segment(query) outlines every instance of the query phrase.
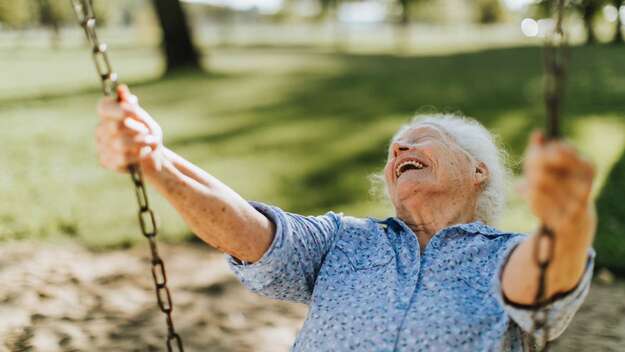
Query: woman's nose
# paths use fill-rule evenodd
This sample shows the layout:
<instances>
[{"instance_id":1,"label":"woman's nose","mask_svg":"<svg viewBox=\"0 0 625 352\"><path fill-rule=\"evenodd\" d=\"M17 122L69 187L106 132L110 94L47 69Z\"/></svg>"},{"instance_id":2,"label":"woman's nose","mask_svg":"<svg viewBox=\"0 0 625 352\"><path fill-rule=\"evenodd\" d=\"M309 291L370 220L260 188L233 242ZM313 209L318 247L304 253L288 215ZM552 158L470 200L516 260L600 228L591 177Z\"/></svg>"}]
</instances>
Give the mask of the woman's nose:
<instances>
[{"instance_id":1,"label":"woman's nose","mask_svg":"<svg viewBox=\"0 0 625 352\"><path fill-rule=\"evenodd\" d=\"M409 144L401 143L396 142L396 143L393 144L393 156L395 157L399 156L402 152L407 151L409 150L411 146Z\"/></svg>"}]
</instances>

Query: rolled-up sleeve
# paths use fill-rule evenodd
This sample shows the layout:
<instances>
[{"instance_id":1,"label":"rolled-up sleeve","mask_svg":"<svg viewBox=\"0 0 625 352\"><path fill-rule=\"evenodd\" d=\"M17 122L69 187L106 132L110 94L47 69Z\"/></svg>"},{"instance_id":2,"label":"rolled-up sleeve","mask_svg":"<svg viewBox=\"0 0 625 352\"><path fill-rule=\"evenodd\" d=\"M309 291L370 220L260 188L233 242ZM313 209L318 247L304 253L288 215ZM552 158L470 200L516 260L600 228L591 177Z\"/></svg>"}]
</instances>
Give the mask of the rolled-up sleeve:
<instances>
[{"instance_id":1,"label":"rolled-up sleeve","mask_svg":"<svg viewBox=\"0 0 625 352\"><path fill-rule=\"evenodd\" d=\"M227 260L232 270L242 283L252 291L271 298L305 303L309 302L317 275L325 257L339 231L341 224L341 215L330 212L322 216L305 216L289 213L275 207L256 202L249 203L275 224L276 232L269 248L259 260L250 264L240 262L231 256L227 255Z\"/></svg>"},{"instance_id":2,"label":"rolled-up sleeve","mask_svg":"<svg viewBox=\"0 0 625 352\"><path fill-rule=\"evenodd\" d=\"M574 289L562 294L558 295L553 299L544 307L547 315L548 336L549 340L554 340L562 334L569 324L576 313L583 303L589 291L593 273L595 253L594 249L589 249L586 267L581 279ZM501 288L501 279L504 267L510 254L519 243L521 241L517 241L504 252L497 274L496 287L496 292L504 308L511 320L515 322L525 334L530 334L533 329L533 321L532 317L536 310L534 307L514 304L506 299ZM543 341L543 330L539 329L535 334L534 338L538 342Z\"/></svg>"}]
</instances>

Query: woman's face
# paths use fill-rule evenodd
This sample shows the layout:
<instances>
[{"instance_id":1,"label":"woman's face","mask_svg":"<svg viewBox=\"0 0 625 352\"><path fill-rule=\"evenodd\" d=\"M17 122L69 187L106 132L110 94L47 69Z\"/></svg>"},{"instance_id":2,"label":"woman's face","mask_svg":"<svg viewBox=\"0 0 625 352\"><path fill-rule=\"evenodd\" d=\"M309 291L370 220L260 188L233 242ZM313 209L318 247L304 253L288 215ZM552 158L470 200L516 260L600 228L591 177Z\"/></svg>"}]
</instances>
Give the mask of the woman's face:
<instances>
[{"instance_id":1,"label":"woman's face","mask_svg":"<svg viewBox=\"0 0 625 352\"><path fill-rule=\"evenodd\" d=\"M396 209L403 207L411 207L422 204L424 200L430 199L434 196L445 196L452 202L463 199L470 199L475 198L480 189L480 185L487 176L487 170L483 163L479 163L465 151L457 145L453 139L436 126L424 124L405 131L390 147L388 158L385 168L385 176L390 197Z\"/></svg>"}]
</instances>

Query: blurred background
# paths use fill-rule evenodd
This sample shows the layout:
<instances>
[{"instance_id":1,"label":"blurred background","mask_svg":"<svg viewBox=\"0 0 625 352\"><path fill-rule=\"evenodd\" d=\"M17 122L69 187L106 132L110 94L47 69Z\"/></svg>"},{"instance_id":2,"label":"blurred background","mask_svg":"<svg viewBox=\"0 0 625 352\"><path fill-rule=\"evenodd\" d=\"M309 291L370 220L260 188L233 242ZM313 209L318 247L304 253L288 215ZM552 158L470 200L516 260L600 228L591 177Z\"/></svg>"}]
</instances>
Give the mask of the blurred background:
<instances>
[{"instance_id":1,"label":"blurred background","mask_svg":"<svg viewBox=\"0 0 625 352\"><path fill-rule=\"evenodd\" d=\"M264 201L301 214L319 214L331 210L357 216L387 217L393 213L368 178L383 168L389 137L416 113L457 113L474 117L499 136L515 174L509 188L509 207L499 228L528 233L538 224L514 190L528 134L544 125L542 43L552 28L550 0L152 0L94 0L101 40L107 43L114 69L163 128L167 146L224 181L247 199ZM145 241L138 230L135 201L129 178L99 168L94 147L95 105L102 94L84 34L77 24L69 0L0 0L0 351L163 351L164 323L154 302ZM555 349L565 351L621 351L625 343L625 144L625 5L623 0L569 0L565 25L571 43L563 125L566 136L597 165L595 192L600 222L595 245L598 254L596 282L586 303ZM160 218L162 251L168 267L176 307L175 322L190 351L287 351L307 311L304 306L266 300L244 291L229 272L221 254L197 242L170 206L154 193L151 200Z\"/></svg>"}]
</instances>

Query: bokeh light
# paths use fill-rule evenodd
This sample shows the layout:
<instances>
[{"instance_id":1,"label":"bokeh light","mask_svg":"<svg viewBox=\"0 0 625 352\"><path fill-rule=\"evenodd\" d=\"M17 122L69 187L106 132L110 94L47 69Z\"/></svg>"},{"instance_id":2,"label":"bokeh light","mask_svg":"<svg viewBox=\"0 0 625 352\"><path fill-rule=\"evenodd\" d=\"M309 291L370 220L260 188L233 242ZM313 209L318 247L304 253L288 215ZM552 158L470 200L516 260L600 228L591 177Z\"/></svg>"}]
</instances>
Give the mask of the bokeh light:
<instances>
[{"instance_id":1,"label":"bokeh light","mask_svg":"<svg viewBox=\"0 0 625 352\"><path fill-rule=\"evenodd\" d=\"M521 30L524 35L528 37L534 37L538 35L539 29L538 22L535 20L531 18L526 18L521 21Z\"/></svg>"},{"instance_id":2,"label":"bokeh light","mask_svg":"<svg viewBox=\"0 0 625 352\"><path fill-rule=\"evenodd\" d=\"M619 12L615 6L611 5L607 5L603 7L603 14L606 20L610 22L615 22L618 18Z\"/></svg>"}]
</instances>

